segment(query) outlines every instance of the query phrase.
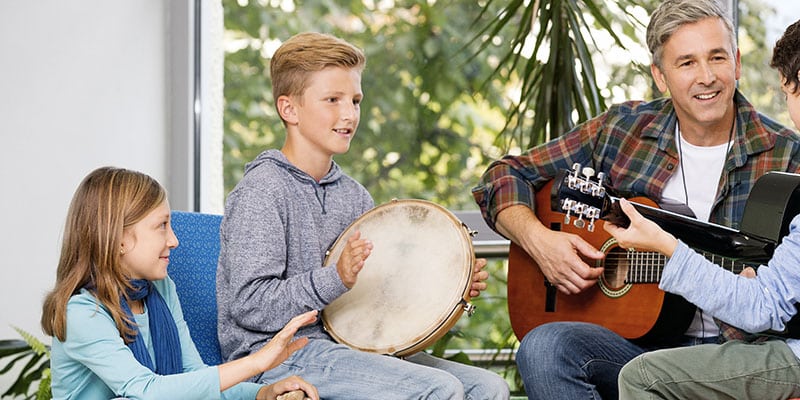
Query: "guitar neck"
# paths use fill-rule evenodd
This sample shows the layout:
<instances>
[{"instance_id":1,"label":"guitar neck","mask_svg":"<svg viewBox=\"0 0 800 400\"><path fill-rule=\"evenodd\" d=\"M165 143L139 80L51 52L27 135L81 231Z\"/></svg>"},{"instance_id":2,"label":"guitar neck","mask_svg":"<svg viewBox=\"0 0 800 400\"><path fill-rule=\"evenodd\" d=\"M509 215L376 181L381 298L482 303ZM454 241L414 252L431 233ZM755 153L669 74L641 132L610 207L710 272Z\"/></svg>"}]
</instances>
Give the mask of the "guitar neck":
<instances>
[{"instance_id":1,"label":"guitar neck","mask_svg":"<svg viewBox=\"0 0 800 400\"><path fill-rule=\"evenodd\" d=\"M631 251L612 253L607 256L606 262L612 264L617 265L624 264L619 261L623 261L628 269L626 276L625 283L656 283L660 282L667 259L667 257L655 252ZM711 262L722 268L735 274L739 274L747 267L752 265L740 261L710 253L700 251L701 255ZM615 257L620 257L625 260L612 259Z\"/></svg>"},{"instance_id":2,"label":"guitar neck","mask_svg":"<svg viewBox=\"0 0 800 400\"><path fill-rule=\"evenodd\" d=\"M658 208L632 202L633 206L644 216L694 249L749 263L758 264L766 263L771 257L777 244L774 241L712 223L702 222L690 217ZM550 193L552 210L566 213L565 222L569 223L574 218L574 224L581 229L588 222L588 229L593 231L595 220L599 219L611 222L619 226L626 227L631 223L620 207L619 202L620 198L611 196L602 185L603 177L598 175L597 181L592 179L593 172L581 175L579 166L575 165L572 171L562 170L555 179L558 184L553 186Z\"/></svg>"},{"instance_id":3,"label":"guitar neck","mask_svg":"<svg viewBox=\"0 0 800 400\"><path fill-rule=\"evenodd\" d=\"M742 232L716 224L703 222L672 212L635 203L631 203L642 215L658 224L661 228L677 237L691 247L704 253L722 255L727 259L753 264L766 263L771 257L776 245L773 241L746 234ZM619 207L618 199L614 199L615 215L624 215Z\"/></svg>"}]
</instances>

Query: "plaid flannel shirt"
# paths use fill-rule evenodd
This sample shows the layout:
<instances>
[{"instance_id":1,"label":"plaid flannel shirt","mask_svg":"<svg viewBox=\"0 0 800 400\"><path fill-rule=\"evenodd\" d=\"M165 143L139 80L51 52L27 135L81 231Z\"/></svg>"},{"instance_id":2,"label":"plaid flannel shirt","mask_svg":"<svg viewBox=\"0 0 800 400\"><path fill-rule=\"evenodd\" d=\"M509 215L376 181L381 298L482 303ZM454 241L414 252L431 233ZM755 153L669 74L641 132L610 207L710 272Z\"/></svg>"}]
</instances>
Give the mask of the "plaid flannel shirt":
<instances>
[{"instance_id":1,"label":"plaid flannel shirt","mask_svg":"<svg viewBox=\"0 0 800 400\"><path fill-rule=\"evenodd\" d=\"M580 125L563 135L518 156L509 155L492 163L484 174L480 184L471 191L489 226L496 230L494 222L498 213L509 206L523 204L535 210L535 190L554 178L559 170L571 168L574 162L606 174L606 186L614 189L622 197L645 197L660 203L665 185L675 171L679 161L675 141L676 114L671 98L662 98L650 102L630 101L615 105L603 114ZM769 171L800 172L800 137L797 133L758 113L742 94L737 91L734 100L737 108L735 142L728 156L716 191L717 195L710 217L710 222L738 229L749 193L758 178Z\"/></svg>"}]
</instances>

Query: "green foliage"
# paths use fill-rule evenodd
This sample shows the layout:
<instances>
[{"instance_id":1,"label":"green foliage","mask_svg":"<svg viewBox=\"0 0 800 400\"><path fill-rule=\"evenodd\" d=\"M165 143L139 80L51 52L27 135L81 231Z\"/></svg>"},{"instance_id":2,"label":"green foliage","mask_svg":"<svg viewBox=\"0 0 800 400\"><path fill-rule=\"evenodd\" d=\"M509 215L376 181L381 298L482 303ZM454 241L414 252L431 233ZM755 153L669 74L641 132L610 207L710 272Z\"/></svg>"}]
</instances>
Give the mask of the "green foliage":
<instances>
[{"instance_id":1,"label":"green foliage","mask_svg":"<svg viewBox=\"0 0 800 400\"><path fill-rule=\"evenodd\" d=\"M358 132L348 153L335 158L344 170L368 188L379 205L393 198L425 198L454 210L476 208L469 192L490 162L509 151L514 152L539 144L602 112L610 102L661 96L653 87L644 36L648 16L659 0L398 0L391 2L353 0L297 1L223 0L226 33L224 143L224 174L226 193L240 180L244 165L265 148L279 148L283 143L284 129L274 109L268 73L269 57L282 40L302 31L319 31L336 35L364 49L368 60L362 84L365 95ZM471 318L462 318L450 334L431 349L442 355L446 349L496 349L498 361L504 351L517 346L506 314L506 264L496 260L486 267L490 273L489 288L475 302L479 311ZM764 74L769 58L762 17L766 11L760 0L740 0L739 37L743 63L742 92L761 110L787 123L776 74ZM515 371L508 370L506 377L516 383Z\"/></svg>"},{"instance_id":2,"label":"green foliage","mask_svg":"<svg viewBox=\"0 0 800 400\"><path fill-rule=\"evenodd\" d=\"M601 53L595 36L600 33L622 49L626 48L616 30L630 36L633 32L629 29L614 29L638 21L630 8L639 6L637 0L620 0L612 2L597 0L541 0L532 2L525 0L502 1L488 0L487 11L495 2L504 4L498 18L492 19L474 38L483 42L481 53L493 43L499 43L506 50L489 79L511 79L518 76L521 81L519 95L507 109L505 127L498 136L500 144L505 150L515 146L527 148L558 136L574 126L604 111L606 107L599 85L594 55Z\"/></svg>"},{"instance_id":3,"label":"green foliage","mask_svg":"<svg viewBox=\"0 0 800 400\"><path fill-rule=\"evenodd\" d=\"M50 352L48 347L38 339L29 333L17 327L13 327L24 340L0 340L0 358L12 357L10 361L0 370L0 375L8 373L19 363L24 363L16 379L1 397L11 396L26 399L44 400L51 399ZM36 390L31 394L31 387L34 383Z\"/></svg>"},{"instance_id":4,"label":"green foliage","mask_svg":"<svg viewBox=\"0 0 800 400\"><path fill-rule=\"evenodd\" d=\"M370 190L377 204L396 198L423 198L456 208L475 208L469 190L490 160L491 143L503 122L502 106L508 83L500 81L482 87L484 78L491 70L487 61L497 50L486 51L480 58L469 57L478 47L467 43L474 19L482 10L476 2L398 1L393 7L342 0L298 4L291 10L257 2L224 1L226 34L228 39L225 67L225 142L224 155L226 192L240 180L244 164L266 148L282 146L284 130L274 109L268 73L269 58L279 42L301 31L313 30L334 34L364 49L368 60L362 84L365 95L359 129L349 152L335 159L346 171Z\"/></svg>"},{"instance_id":5,"label":"green foliage","mask_svg":"<svg viewBox=\"0 0 800 400\"><path fill-rule=\"evenodd\" d=\"M775 15L777 11L764 4L762 0L739 0L740 7L738 40L742 59L742 75L739 81L742 93L755 105L756 109L789 127L794 129L786 106L785 97L781 91L779 75L777 71L769 67L774 43L768 43L766 37L766 27L763 22L769 17ZM786 27L781 27L781 32Z\"/></svg>"}]
</instances>

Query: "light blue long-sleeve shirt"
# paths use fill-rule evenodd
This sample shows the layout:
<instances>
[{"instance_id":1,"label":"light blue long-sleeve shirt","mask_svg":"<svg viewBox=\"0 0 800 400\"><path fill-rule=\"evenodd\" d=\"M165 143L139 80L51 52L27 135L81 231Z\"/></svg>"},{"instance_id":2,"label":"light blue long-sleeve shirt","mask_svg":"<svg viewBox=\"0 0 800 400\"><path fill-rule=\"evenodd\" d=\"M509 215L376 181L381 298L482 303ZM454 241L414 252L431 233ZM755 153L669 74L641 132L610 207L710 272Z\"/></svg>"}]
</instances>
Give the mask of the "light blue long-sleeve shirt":
<instances>
[{"instance_id":1,"label":"light blue long-sleeve shirt","mask_svg":"<svg viewBox=\"0 0 800 400\"><path fill-rule=\"evenodd\" d=\"M795 304L800 300L800 214L791 221L789 234L785 236L766 266L758 267L756 278L746 278L727 271L712 263L680 241L674 253L665 266L659 287L663 290L681 295L689 301L722 321L750 332L761 332L767 330L783 331L786 324L797 312ZM787 344L796 356L800 359L800 339L786 339Z\"/></svg>"},{"instance_id":2,"label":"light blue long-sleeve shirt","mask_svg":"<svg viewBox=\"0 0 800 400\"><path fill-rule=\"evenodd\" d=\"M107 400L116 396L121 396L131 399L171 399L254 399L262 385L246 382L232 387L221 394L218 368L205 366L190 336L188 328L183 316L173 281L167 278L153 283L168 306L177 326L182 353L183 373L172 375L158 375L138 362L129 348L121 338L112 317L91 293L84 289L69 300L67 308L67 326L66 339L63 343L54 337L51 352L52 391L54 399ZM154 358L147 311L143 314L134 316L150 355Z\"/></svg>"}]
</instances>

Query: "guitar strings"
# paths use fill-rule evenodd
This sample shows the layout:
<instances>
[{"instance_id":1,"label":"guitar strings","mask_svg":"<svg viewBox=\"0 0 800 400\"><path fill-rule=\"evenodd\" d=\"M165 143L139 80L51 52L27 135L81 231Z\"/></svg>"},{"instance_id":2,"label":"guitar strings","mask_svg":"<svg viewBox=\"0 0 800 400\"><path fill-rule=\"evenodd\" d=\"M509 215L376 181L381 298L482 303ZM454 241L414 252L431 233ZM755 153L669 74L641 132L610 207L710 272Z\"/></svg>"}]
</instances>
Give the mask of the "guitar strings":
<instances>
[{"instance_id":1,"label":"guitar strings","mask_svg":"<svg viewBox=\"0 0 800 400\"><path fill-rule=\"evenodd\" d=\"M627 283L654 283L659 282L666 262L667 257L655 252L630 252L626 250L625 252L615 251L608 253L604 259L606 271L603 275L608 279L616 277L615 272L619 270L625 271L625 277L624 281ZM740 272L749 265L734 260L712 254L703 254L706 259L731 272L736 273Z\"/></svg>"}]
</instances>

